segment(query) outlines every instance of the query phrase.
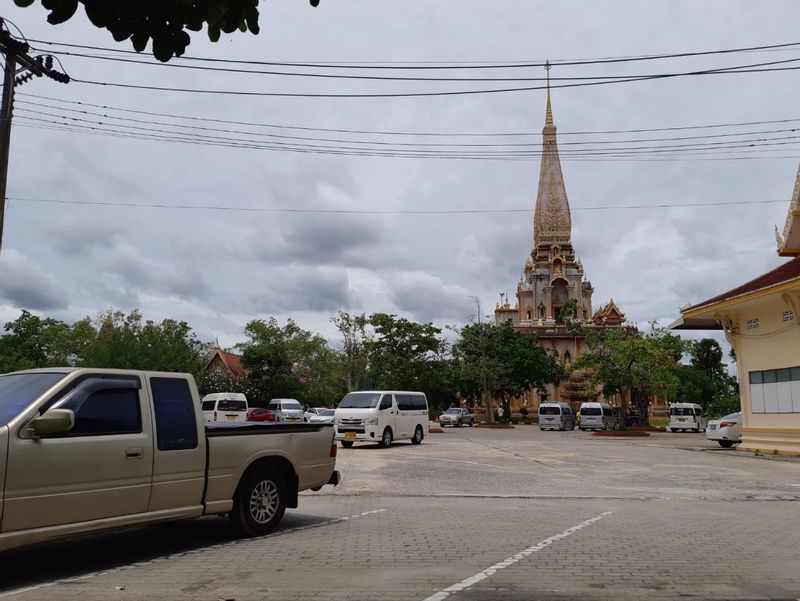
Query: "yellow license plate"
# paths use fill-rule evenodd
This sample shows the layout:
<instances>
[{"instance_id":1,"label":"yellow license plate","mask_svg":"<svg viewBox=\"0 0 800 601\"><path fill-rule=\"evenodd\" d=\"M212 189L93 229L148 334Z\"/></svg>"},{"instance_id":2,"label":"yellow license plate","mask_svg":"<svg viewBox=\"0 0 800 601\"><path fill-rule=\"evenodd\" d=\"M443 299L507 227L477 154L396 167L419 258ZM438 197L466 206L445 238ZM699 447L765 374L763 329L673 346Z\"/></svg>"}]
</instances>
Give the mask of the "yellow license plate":
<instances>
[{"instance_id":1,"label":"yellow license plate","mask_svg":"<svg viewBox=\"0 0 800 601\"><path fill-rule=\"evenodd\" d=\"M227 419L230 421L234 421L236 420L236 416L234 415L227 415Z\"/></svg>"},{"instance_id":2,"label":"yellow license plate","mask_svg":"<svg viewBox=\"0 0 800 601\"><path fill-rule=\"evenodd\" d=\"M685 418L680 418L676 421L681 422L685 422L688 420Z\"/></svg>"},{"instance_id":3,"label":"yellow license plate","mask_svg":"<svg viewBox=\"0 0 800 601\"><path fill-rule=\"evenodd\" d=\"M347 441L352 441L356 440L356 433L354 432L346 432L343 438Z\"/></svg>"}]
</instances>

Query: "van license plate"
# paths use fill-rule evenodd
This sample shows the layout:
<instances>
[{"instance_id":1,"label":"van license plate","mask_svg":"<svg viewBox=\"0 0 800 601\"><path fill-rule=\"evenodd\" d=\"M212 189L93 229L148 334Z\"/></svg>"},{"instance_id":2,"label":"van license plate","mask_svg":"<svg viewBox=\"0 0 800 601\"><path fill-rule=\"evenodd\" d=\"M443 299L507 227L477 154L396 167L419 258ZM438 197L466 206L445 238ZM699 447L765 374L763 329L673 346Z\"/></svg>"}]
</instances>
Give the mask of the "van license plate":
<instances>
[{"instance_id":1,"label":"van license plate","mask_svg":"<svg viewBox=\"0 0 800 601\"><path fill-rule=\"evenodd\" d=\"M228 420L229 421L235 421L236 419L236 415L228 415L226 416Z\"/></svg>"},{"instance_id":2,"label":"van license plate","mask_svg":"<svg viewBox=\"0 0 800 601\"><path fill-rule=\"evenodd\" d=\"M678 418L677 422L685 422L688 420L685 418Z\"/></svg>"},{"instance_id":3,"label":"van license plate","mask_svg":"<svg viewBox=\"0 0 800 601\"><path fill-rule=\"evenodd\" d=\"M356 433L354 432L346 432L343 438L347 441L352 441L356 440Z\"/></svg>"}]
</instances>

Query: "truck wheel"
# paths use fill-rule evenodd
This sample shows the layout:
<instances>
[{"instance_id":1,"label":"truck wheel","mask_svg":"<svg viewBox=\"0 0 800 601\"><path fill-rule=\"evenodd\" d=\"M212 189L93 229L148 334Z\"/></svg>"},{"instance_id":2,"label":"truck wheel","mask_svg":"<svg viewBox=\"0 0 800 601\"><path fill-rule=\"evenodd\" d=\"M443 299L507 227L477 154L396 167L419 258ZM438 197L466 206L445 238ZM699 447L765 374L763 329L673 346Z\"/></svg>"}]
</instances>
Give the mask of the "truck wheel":
<instances>
[{"instance_id":1,"label":"truck wheel","mask_svg":"<svg viewBox=\"0 0 800 601\"><path fill-rule=\"evenodd\" d=\"M381 440L379 444L382 447L390 447L393 441L393 437L391 429L387 427L384 431L382 435Z\"/></svg>"},{"instance_id":2,"label":"truck wheel","mask_svg":"<svg viewBox=\"0 0 800 601\"><path fill-rule=\"evenodd\" d=\"M423 432L422 427L418 425L415 430L414 435L411 441L413 445L418 445L422 443L423 437Z\"/></svg>"},{"instance_id":3,"label":"truck wheel","mask_svg":"<svg viewBox=\"0 0 800 601\"><path fill-rule=\"evenodd\" d=\"M721 446L725 448L729 448L733 446L733 442L728 440L718 440L718 442Z\"/></svg>"},{"instance_id":4,"label":"truck wheel","mask_svg":"<svg viewBox=\"0 0 800 601\"><path fill-rule=\"evenodd\" d=\"M234 498L234 506L229 517L236 528L244 535L249 537L267 534L275 528L283 516L287 505L287 487L283 477L275 468L265 466L254 470L245 477L240 483Z\"/></svg>"},{"instance_id":5,"label":"truck wheel","mask_svg":"<svg viewBox=\"0 0 800 601\"><path fill-rule=\"evenodd\" d=\"M352 441L346 441L342 440L341 443L342 447L346 448L350 448L353 447L354 442Z\"/></svg>"}]
</instances>

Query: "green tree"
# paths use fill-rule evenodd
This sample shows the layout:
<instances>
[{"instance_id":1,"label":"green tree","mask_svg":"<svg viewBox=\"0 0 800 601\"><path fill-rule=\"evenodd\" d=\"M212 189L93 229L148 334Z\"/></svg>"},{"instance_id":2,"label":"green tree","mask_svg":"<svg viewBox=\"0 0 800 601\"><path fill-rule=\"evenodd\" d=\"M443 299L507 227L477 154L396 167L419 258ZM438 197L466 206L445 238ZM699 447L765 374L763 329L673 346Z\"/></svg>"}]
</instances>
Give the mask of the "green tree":
<instances>
[{"instance_id":1,"label":"green tree","mask_svg":"<svg viewBox=\"0 0 800 601\"><path fill-rule=\"evenodd\" d=\"M388 389L422 390L423 374L429 361L440 359L445 356L447 349L445 341L440 338L441 330L430 323L421 324L393 315L382 313L375 313L368 318L374 334L366 343L369 359L368 379L375 388Z\"/></svg>"},{"instance_id":2,"label":"green tree","mask_svg":"<svg viewBox=\"0 0 800 601\"><path fill-rule=\"evenodd\" d=\"M206 27L209 40L217 42L222 32L229 34L236 31L260 33L258 0L140 0L136 1L68 0L41 0L42 6L49 11L47 21L54 25L66 22L74 16L80 3L84 8L86 16L95 27L107 29L118 43L129 38L136 52L143 52L151 39L153 55L160 61L168 61L174 56L182 56L190 42L189 31L197 32ZM14 0L17 6L26 7L33 5L36 0ZM319 0L309 0L312 7L318 5Z\"/></svg>"},{"instance_id":3,"label":"green tree","mask_svg":"<svg viewBox=\"0 0 800 601\"><path fill-rule=\"evenodd\" d=\"M724 373L724 366L722 362L723 353L719 344L716 340L709 338L704 338L699 341L692 343L690 349L691 361L691 365L705 373L709 378L714 379L721 377Z\"/></svg>"},{"instance_id":4,"label":"green tree","mask_svg":"<svg viewBox=\"0 0 800 601\"><path fill-rule=\"evenodd\" d=\"M52 318L41 318L24 309L17 319L5 324L6 334L0 338L0 373L23 369L59 366L73 366L78 363L91 339L95 337L95 330L87 320L80 321L72 326Z\"/></svg>"},{"instance_id":5,"label":"green tree","mask_svg":"<svg viewBox=\"0 0 800 601\"><path fill-rule=\"evenodd\" d=\"M331 320L336 326L343 338L342 348L339 354L343 379L348 392L359 389L366 378L368 365L368 347L371 337L368 327L369 322L364 314L352 315L340 310Z\"/></svg>"},{"instance_id":6,"label":"green tree","mask_svg":"<svg viewBox=\"0 0 800 601\"><path fill-rule=\"evenodd\" d=\"M623 413L627 411L629 396L637 407L641 416L648 417L647 403L650 396L656 394L667 395L679 384L675 373L678 368L678 362L687 344L678 337L667 333L664 329L653 325L651 333L645 336L637 329L624 327L595 330L586 328L584 332L589 349L573 363L573 369L589 368L592 372L591 380L593 384L601 386L604 396L620 395Z\"/></svg>"},{"instance_id":7,"label":"green tree","mask_svg":"<svg viewBox=\"0 0 800 601\"><path fill-rule=\"evenodd\" d=\"M282 327L274 317L267 320L254 320L245 325L245 333L250 339L239 347L243 349L242 363L248 370L259 397L265 399L285 397L297 398L306 403L330 405L342 395L343 387L340 383L341 377L337 369L338 362L335 355L323 337L301 328L291 319Z\"/></svg>"},{"instance_id":8,"label":"green tree","mask_svg":"<svg viewBox=\"0 0 800 601\"><path fill-rule=\"evenodd\" d=\"M114 368L182 372L197 374L202 370L210 347L200 341L186 322L169 319L158 322L144 320L139 310L133 310L128 315L119 311L109 311L101 314L97 320L97 335L86 345L78 364L84 367Z\"/></svg>"},{"instance_id":9,"label":"green tree","mask_svg":"<svg viewBox=\"0 0 800 601\"><path fill-rule=\"evenodd\" d=\"M454 353L459 361L462 392L468 394L480 393L486 410L487 420L494 421L492 402L493 397L501 399L508 413L508 400L530 390L543 387L548 383L554 382L558 376L558 365L552 354L539 347L535 336L517 332L509 322L498 325L487 323L473 323L462 328L460 338L454 348Z\"/></svg>"}]
</instances>

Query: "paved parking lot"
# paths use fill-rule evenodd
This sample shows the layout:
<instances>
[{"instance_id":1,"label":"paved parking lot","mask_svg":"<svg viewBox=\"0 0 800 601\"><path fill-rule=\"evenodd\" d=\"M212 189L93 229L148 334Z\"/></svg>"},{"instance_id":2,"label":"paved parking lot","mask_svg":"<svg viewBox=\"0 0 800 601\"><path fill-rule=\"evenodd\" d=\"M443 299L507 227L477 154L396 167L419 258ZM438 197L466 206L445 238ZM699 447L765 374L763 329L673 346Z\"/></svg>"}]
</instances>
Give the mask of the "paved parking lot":
<instances>
[{"instance_id":1,"label":"paved parking lot","mask_svg":"<svg viewBox=\"0 0 800 601\"><path fill-rule=\"evenodd\" d=\"M1 556L0 596L22 600L47 599L326 600L417 600L422 601L624 599L791 599L800 597L800 461L759 458L719 448L695 434L657 434L645 439L602 439L586 433L542 432L526 425L513 430L453 429L429 436L419 448L400 442L388 450L366 445L340 450L338 464L346 479L340 487L302 495L300 509L290 510L276 534L240 542L231 538L223 519L212 518L137 529L15 551Z\"/></svg>"}]
</instances>

